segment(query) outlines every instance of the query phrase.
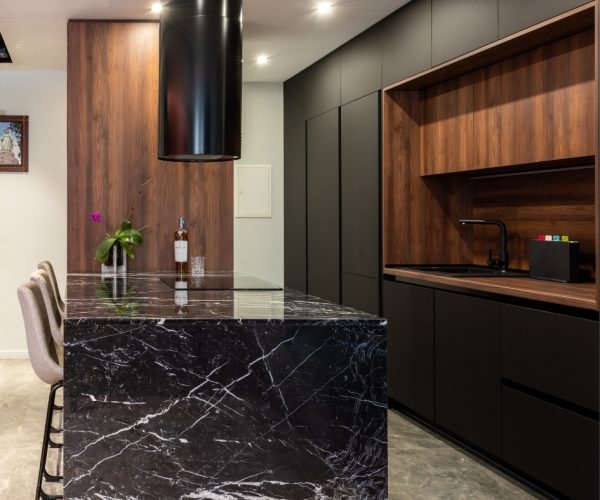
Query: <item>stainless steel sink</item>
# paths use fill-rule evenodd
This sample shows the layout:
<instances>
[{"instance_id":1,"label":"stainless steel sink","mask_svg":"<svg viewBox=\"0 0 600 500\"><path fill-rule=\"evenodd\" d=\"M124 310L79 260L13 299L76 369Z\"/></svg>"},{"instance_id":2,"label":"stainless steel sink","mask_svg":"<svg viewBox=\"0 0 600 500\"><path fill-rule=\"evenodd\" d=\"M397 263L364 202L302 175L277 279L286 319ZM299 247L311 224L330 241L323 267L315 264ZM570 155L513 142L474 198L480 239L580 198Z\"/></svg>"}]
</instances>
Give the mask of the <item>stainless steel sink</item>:
<instances>
[{"instance_id":1,"label":"stainless steel sink","mask_svg":"<svg viewBox=\"0 0 600 500\"><path fill-rule=\"evenodd\" d=\"M526 271L514 270L503 271L484 266L464 264L451 265L442 264L438 265L391 265L386 267L397 268L401 268L424 272L428 272L453 277L526 277L530 274Z\"/></svg>"}]
</instances>

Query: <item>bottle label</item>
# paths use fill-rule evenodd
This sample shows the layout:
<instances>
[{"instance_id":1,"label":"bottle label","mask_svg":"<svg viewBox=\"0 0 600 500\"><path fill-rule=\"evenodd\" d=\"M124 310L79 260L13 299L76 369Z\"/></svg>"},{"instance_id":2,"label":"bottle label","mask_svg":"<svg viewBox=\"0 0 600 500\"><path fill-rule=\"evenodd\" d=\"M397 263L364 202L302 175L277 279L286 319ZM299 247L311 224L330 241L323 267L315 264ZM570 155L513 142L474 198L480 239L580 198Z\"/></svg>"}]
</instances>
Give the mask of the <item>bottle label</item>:
<instances>
[{"instance_id":1,"label":"bottle label","mask_svg":"<svg viewBox=\"0 0 600 500\"><path fill-rule=\"evenodd\" d=\"M174 242L175 258L175 262L188 262L187 252L188 254L188 241L178 241L180 240Z\"/></svg>"},{"instance_id":2,"label":"bottle label","mask_svg":"<svg viewBox=\"0 0 600 500\"><path fill-rule=\"evenodd\" d=\"M187 281L175 281L175 290L174 299L175 305L180 306L184 306L188 304L188 296L187 285L188 287Z\"/></svg>"}]
</instances>

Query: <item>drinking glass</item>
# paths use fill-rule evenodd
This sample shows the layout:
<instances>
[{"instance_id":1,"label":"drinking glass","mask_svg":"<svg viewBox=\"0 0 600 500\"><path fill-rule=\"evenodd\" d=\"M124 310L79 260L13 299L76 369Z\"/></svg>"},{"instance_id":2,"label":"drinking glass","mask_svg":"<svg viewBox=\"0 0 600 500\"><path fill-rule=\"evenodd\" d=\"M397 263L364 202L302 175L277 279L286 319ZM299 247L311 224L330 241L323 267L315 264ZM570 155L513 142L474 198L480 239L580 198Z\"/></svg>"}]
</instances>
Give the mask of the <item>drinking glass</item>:
<instances>
[{"instance_id":1,"label":"drinking glass","mask_svg":"<svg viewBox=\"0 0 600 500\"><path fill-rule=\"evenodd\" d=\"M191 259L191 274L194 276L199 276L204 275L205 271L205 256L192 256Z\"/></svg>"}]
</instances>

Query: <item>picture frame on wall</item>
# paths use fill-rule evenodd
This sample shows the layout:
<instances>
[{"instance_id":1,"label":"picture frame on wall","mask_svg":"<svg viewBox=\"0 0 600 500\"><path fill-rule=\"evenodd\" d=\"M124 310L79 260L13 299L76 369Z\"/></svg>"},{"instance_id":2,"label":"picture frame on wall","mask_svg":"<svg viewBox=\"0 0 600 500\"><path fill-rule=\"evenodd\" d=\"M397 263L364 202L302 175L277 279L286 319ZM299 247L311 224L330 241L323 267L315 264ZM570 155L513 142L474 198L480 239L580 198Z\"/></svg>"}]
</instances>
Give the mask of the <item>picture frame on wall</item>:
<instances>
[{"instance_id":1,"label":"picture frame on wall","mask_svg":"<svg viewBox=\"0 0 600 500\"><path fill-rule=\"evenodd\" d=\"M28 116L6 115L0 115L0 172L28 172Z\"/></svg>"}]
</instances>

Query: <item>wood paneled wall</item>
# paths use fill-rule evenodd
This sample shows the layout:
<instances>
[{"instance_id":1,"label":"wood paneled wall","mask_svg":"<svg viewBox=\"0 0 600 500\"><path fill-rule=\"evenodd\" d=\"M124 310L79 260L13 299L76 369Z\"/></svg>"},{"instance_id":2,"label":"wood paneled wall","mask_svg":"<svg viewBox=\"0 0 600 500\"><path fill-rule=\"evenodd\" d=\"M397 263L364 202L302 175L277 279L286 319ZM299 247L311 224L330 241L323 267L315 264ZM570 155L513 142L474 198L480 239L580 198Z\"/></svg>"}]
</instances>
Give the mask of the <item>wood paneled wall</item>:
<instances>
[{"instance_id":1,"label":"wood paneled wall","mask_svg":"<svg viewBox=\"0 0 600 500\"><path fill-rule=\"evenodd\" d=\"M502 219L508 227L511 268L529 269L528 241L540 234L565 234L580 242L583 266L594 273L596 253L595 238L596 201L595 196L595 169L589 166L595 153L596 103L594 72L594 34L587 30L455 78L418 90L389 89L383 96L383 172L384 264L486 263L489 249L498 256L500 237L496 227L460 226L459 218Z\"/></svg>"},{"instance_id":2,"label":"wood paneled wall","mask_svg":"<svg viewBox=\"0 0 600 500\"><path fill-rule=\"evenodd\" d=\"M595 108L589 104L595 101L594 58L594 31L588 30L469 73L429 87L421 91L421 150L420 167L422 175L440 174L591 156L595 155Z\"/></svg>"},{"instance_id":3,"label":"wood paneled wall","mask_svg":"<svg viewBox=\"0 0 600 500\"><path fill-rule=\"evenodd\" d=\"M592 271L595 266L595 182L593 165L589 167L547 172L533 172L523 175L512 175L488 178L484 177L472 180L473 188L473 218L492 219L502 219L508 227L508 248L510 259L510 267L518 269L529 269L528 247L530 239L534 238L539 234L568 235L572 240L579 241L582 267ZM469 232L473 250L473 262L485 265L490 248L496 257L499 246L499 228L482 226L472 226L463 230Z\"/></svg>"},{"instance_id":4,"label":"wood paneled wall","mask_svg":"<svg viewBox=\"0 0 600 500\"><path fill-rule=\"evenodd\" d=\"M129 269L141 271L173 270L173 236L179 216L185 216L190 235L190 255L206 255L207 270L231 270L233 266L233 167L231 162L207 164L162 162L157 159L158 133L158 24L149 22L70 21L68 25L68 272L99 272L100 266L94 259L95 248L107 231L114 231L136 200L132 220L134 227L146 226L143 244L137 247L135 260L129 262ZM88 219L92 211L101 211L106 223L94 224ZM140 186L149 179L139 199L135 198Z\"/></svg>"}]
</instances>

